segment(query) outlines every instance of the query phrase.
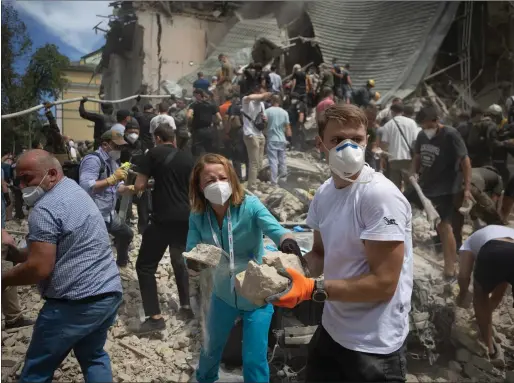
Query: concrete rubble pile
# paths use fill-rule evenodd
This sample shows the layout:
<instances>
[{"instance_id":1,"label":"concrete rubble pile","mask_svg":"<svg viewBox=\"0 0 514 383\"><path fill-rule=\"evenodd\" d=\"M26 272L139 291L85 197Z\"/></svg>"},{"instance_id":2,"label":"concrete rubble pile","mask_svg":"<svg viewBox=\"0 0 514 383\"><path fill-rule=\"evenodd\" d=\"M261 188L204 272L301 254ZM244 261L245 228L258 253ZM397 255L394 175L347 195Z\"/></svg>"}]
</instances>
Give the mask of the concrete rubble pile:
<instances>
[{"instance_id":1,"label":"concrete rubble pile","mask_svg":"<svg viewBox=\"0 0 514 383\"><path fill-rule=\"evenodd\" d=\"M114 379L118 382L154 382L164 380L174 382L186 382L190 380L197 362L202 340L199 319L185 320L178 313L179 301L168 251L160 264L156 275L161 309L166 321L167 329L162 333L149 336L138 336L131 334L130 330L136 327L144 315L137 277L134 268L141 242L141 235L134 235L133 249L130 253L129 271L122 274L124 297L115 325L110 329L105 347L111 357ZM24 358L32 333L32 326L21 329L2 331L2 381L15 381L21 372ZM26 316L31 319L36 319L38 311L44 303L35 287L19 287L19 298ZM54 380L61 382L83 381L83 375L72 352L63 362L54 375ZM26 220L22 226L10 220L7 224L7 229L23 232L27 232ZM191 278L190 289L192 298L198 296L198 278Z\"/></svg>"},{"instance_id":2,"label":"concrete rubble pile","mask_svg":"<svg viewBox=\"0 0 514 383\"><path fill-rule=\"evenodd\" d=\"M463 309L455 307L455 299L458 289L455 284L447 284L442 279L443 256L434 251L433 245L426 246L435 232L430 230L423 213L413 210L414 278L410 332L407 344L409 359L408 382L502 381L514 383L514 314L512 294L509 290L493 316L495 340L502 348L504 364L489 360L478 338L473 309ZM143 318L141 295L134 267L141 242L141 235L135 235L130 260L129 271L122 274L124 298L116 323L109 331L106 348L111 358L115 382L154 382L159 381L186 382L190 380L197 362L202 340L206 335L201 324L207 311L212 282L211 267L190 278L190 292L197 319L185 320L178 315L179 301L168 252L160 264L157 273L158 293L167 328L163 333L149 336L135 336L130 332ZM311 195L328 177L328 167L311 153L288 152L288 163L294 163L289 169L288 183L279 187L272 187L263 176L255 193L281 221L304 222L310 198L303 200L294 193L298 188ZM274 274L254 291L268 289L273 293L282 291L289 281L277 273L276 268L294 267L302 270L297 257L268 251L261 266L251 262L245 275L238 275L236 287L253 299L265 299L246 292L245 283L264 270ZM2 331L2 381L15 381L19 376L32 332L32 327ZM44 303L35 287L19 287L19 297L26 316L33 320ZM76 359L70 354L55 373L54 380L61 382L83 381L83 377ZM208 246L200 246L200 250L213 266L221 256ZM23 233L28 231L26 222L8 221L7 230ZM471 225L465 225L464 236L471 234ZM299 238L312 233L294 233ZM191 252L190 257L199 257Z\"/></svg>"}]
</instances>

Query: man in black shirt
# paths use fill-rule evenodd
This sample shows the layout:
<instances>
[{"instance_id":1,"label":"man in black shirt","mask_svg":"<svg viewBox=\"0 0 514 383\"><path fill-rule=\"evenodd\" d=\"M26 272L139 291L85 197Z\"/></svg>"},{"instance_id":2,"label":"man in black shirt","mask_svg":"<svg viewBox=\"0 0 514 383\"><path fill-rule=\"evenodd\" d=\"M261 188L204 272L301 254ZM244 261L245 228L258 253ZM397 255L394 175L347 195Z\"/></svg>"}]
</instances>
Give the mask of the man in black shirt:
<instances>
[{"instance_id":1,"label":"man in black shirt","mask_svg":"<svg viewBox=\"0 0 514 383\"><path fill-rule=\"evenodd\" d=\"M189 191L189 182L194 163L191 155L176 148L175 134L171 126L162 122L154 132L156 146L147 152L141 164L135 185L135 192L142 192L146 190L149 178L152 177L156 180L152 194L152 203L153 209L149 225L143 235L142 242L136 265L145 314L148 318L139 328L138 333L149 333L165 329L165 323L160 311L155 274L159 263L168 247L177 286L182 313L190 318L192 314L189 298L188 275L182 255L185 249L187 239L190 208L188 195Z\"/></svg>"},{"instance_id":2,"label":"man in black shirt","mask_svg":"<svg viewBox=\"0 0 514 383\"><path fill-rule=\"evenodd\" d=\"M153 106L150 104L145 104L143 108L143 112L136 112L133 117L138 121L140 130L139 139L143 145L144 149L149 149L153 147L153 143L152 138L150 131L150 121L157 115L155 115Z\"/></svg>"},{"instance_id":3,"label":"man in black shirt","mask_svg":"<svg viewBox=\"0 0 514 383\"><path fill-rule=\"evenodd\" d=\"M226 145L228 150L227 157L232 160L232 162L237 175L241 182L247 179L249 166L249 162L248 155L244 139L242 116L241 112L242 108L240 98L237 96L233 96L232 103L228 110L228 119L226 131L229 141ZM245 164L246 174L246 178L243 178L242 171L242 164Z\"/></svg>"},{"instance_id":4,"label":"man in black shirt","mask_svg":"<svg viewBox=\"0 0 514 383\"><path fill-rule=\"evenodd\" d=\"M127 123L125 133L125 141L128 143L122 147L120 158L120 163L129 162L133 165L132 171L139 172L139 168L144 159L144 153L145 149L143 144L140 139L140 128L136 119L133 119ZM141 235L145 230L148 224L150 211L150 199L149 191L145 191L139 196L133 196L133 202L137 204L138 216L138 231ZM126 219L132 219L133 215L131 207L129 208L126 215Z\"/></svg>"},{"instance_id":5,"label":"man in black shirt","mask_svg":"<svg viewBox=\"0 0 514 383\"><path fill-rule=\"evenodd\" d=\"M103 133L110 129L116 123L116 119L113 115L113 104L101 104L101 107L103 114L95 113L86 111L84 105L88 100L87 96L83 98L80 103L79 110L79 115L83 118L88 120L94 122L94 149L96 150L100 145L100 139Z\"/></svg>"},{"instance_id":6,"label":"man in black shirt","mask_svg":"<svg viewBox=\"0 0 514 383\"><path fill-rule=\"evenodd\" d=\"M446 278L453 278L455 274L455 268L457 244L460 240L463 222L463 217L458 210L462 205L463 200L471 200L471 166L465 144L456 128L440 125L435 107L423 107L416 117L417 123L424 129L418 135L415 145L413 163L413 174L419 174L419 184L425 196L431 200L440 216L441 221L437 227L442 242L444 257L444 273ZM408 193L408 199L420 206L416 193Z\"/></svg>"},{"instance_id":7,"label":"man in black shirt","mask_svg":"<svg viewBox=\"0 0 514 383\"><path fill-rule=\"evenodd\" d=\"M216 118L216 123L220 123L222 120L218 107L209 101L206 93L200 89L195 89L194 94L196 101L190 105L187 114L187 118L191 121L192 131L192 153L194 157L198 157L205 153L210 153L214 152L215 133L216 133L215 129L211 126Z\"/></svg>"},{"instance_id":8,"label":"man in black shirt","mask_svg":"<svg viewBox=\"0 0 514 383\"><path fill-rule=\"evenodd\" d=\"M295 93L291 93L291 103L288 109L289 118L292 129L292 141L291 143L294 149L301 150L304 143L304 136L303 127L307 114L307 106L301 96Z\"/></svg>"}]
</instances>

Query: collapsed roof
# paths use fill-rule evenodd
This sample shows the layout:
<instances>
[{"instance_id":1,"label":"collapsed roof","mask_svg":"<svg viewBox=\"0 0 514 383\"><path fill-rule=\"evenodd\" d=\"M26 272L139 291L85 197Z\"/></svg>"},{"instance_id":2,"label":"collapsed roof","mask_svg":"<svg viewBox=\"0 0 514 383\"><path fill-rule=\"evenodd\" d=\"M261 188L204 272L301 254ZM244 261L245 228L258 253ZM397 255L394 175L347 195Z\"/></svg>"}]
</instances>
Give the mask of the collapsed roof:
<instances>
[{"instance_id":1,"label":"collapsed roof","mask_svg":"<svg viewBox=\"0 0 514 383\"><path fill-rule=\"evenodd\" d=\"M258 19L250 20L239 20L227 33L203 63L191 73L181 78L176 82L183 88L191 88L193 83L197 78L197 73L202 72L207 76L214 75L220 67L218 59L219 54L223 53L229 57L232 64L236 67L246 65L255 59L255 48L260 47L265 47L268 52L274 49L279 49L283 42L281 37L281 33L274 16L266 16Z\"/></svg>"},{"instance_id":2,"label":"collapsed roof","mask_svg":"<svg viewBox=\"0 0 514 383\"><path fill-rule=\"evenodd\" d=\"M374 79L376 83L376 90L382 94L381 102L385 103L395 95L405 97L412 93L430 70L437 53L453 21L460 2L421 2L415 1L372 2L368 1L350 2L334 0L308 2L306 10L311 20L316 38L325 62L330 63L333 58L337 58L340 64L351 63L353 87L359 87L365 84L368 79Z\"/></svg>"}]
</instances>

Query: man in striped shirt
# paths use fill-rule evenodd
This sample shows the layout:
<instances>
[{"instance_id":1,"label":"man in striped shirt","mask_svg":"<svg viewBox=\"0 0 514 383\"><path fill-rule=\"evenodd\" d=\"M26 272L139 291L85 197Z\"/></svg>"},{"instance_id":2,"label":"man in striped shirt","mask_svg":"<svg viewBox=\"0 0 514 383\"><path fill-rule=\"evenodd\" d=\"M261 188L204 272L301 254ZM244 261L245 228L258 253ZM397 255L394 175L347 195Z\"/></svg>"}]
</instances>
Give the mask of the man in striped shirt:
<instances>
[{"instance_id":1,"label":"man in striped shirt","mask_svg":"<svg viewBox=\"0 0 514 383\"><path fill-rule=\"evenodd\" d=\"M36 149L27 152L20 157L17 163L17 173L25 202L33 208L28 219L29 233L27 237L28 248L16 252L14 261L20 263L2 275L2 287L38 284L41 295L46 301L39 314L19 382L50 382L55 371L72 349L80 364L86 381L95 382L113 382L109 356L103 349L109 328L115 321L117 310L122 300L122 288L119 273L114 260L107 231L101 214L94 202L76 182L64 176L58 160L46 151Z\"/></svg>"}]
</instances>

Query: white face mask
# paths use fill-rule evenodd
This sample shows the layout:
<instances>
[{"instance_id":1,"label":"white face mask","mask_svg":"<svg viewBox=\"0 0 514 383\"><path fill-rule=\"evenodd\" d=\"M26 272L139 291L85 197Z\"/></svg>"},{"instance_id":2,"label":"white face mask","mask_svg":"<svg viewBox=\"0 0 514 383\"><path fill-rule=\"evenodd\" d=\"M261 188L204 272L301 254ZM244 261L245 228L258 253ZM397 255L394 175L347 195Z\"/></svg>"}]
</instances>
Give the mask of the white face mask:
<instances>
[{"instance_id":1,"label":"white face mask","mask_svg":"<svg viewBox=\"0 0 514 383\"><path fill-rule=\"evenodd\" d=\"M436 134L437 132L437 128L432 128L434 129L425 129L424 132L428 138L428 139L432 139Z\"/></svg>"},{"instance_id":2,"label":"white face mask","mask_svg":"<svg viewBox=\"0 0 514 383\"><path fill-rule=\"evenodd\" d=\"M137 133L132 133L127 136L126 137L128 141L132 144L134 144L137 140L139 136Z\"/></svg>"},{"instance_id":3,"label":"white face mask","mask_svg":"<svg viewBox=\"0 0 514 383\"><path fill-rule=\"evenodd\" d=\"M22 196L25 202L29 207L33 207L35 204L46 192L41 186L42 183L45 179L48 173L47 173L41 181L39 185L37 186L29 186L22 189Z\"/></svg>"},{"instance_id":4,"label":"white face mask","mask_svg":"<svg viewBox=\"0 0 514 383\"><path fill-rule=\"evenodd\" d=\"M220 181L210 184L204 188L203 192L207 200L214 204L219 205L224 205L227 200L231 197L232 193L232 189L230 183L225 181Z\"/></svg>"},{"instance_id":5,"label":"white face mask","mask_svg":"<svg viewBox=\"0 0 514 383\"><path fill-rule=\"evenodd\" d=\"M354 175L361 171L365 164L365 148L348 139L343 141L329 151L329 165L332 172L340 178L349 182L366 183L370 181L363 182L350 179Z\"/></svg>"}]
</instances>

